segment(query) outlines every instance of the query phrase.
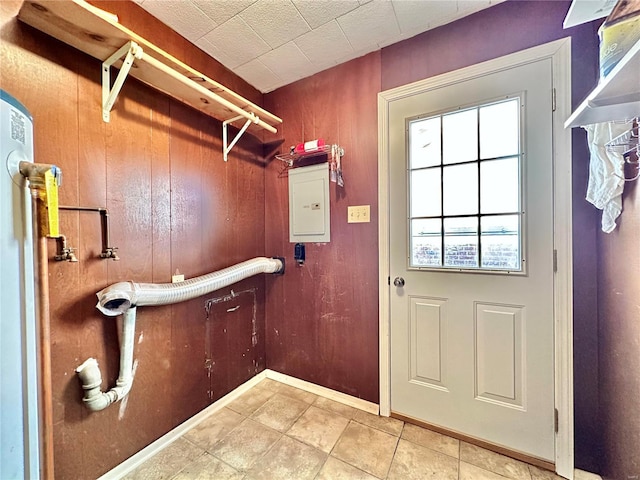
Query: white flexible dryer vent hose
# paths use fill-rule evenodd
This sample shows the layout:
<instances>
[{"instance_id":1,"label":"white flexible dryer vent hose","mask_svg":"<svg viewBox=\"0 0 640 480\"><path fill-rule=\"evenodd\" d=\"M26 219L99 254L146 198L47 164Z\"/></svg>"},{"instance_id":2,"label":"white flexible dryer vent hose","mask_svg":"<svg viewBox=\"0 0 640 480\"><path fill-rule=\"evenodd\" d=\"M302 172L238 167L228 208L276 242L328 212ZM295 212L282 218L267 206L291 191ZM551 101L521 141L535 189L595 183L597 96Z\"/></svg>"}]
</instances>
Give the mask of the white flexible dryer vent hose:
<instances>
[{"instance_id":1,"label":"white flexible dryer vent hose","mask_svg":"<svg viewBox=\"0 0 640 480\"><path fill-rule=\"evenodd\" d=\"M100 370L96 360L91 357L76 369L85 392L83 402L91 411L99 411L122 399L129 393L133 380L133 356L135 329L136 307L178 303L204 295L259 273L284 273L284 260L279 258L258 257L212 273L177 283L163 284L120 282L112 285L97 293L98 299L97 308L106 315L111 316L123 315L123 328L120 343L120 371L116 386L106 392L101 391L102 380Z\"/></svg>"},{"instance_id":2,"label":"white flexible dryer vent hose","mask_svg":"<svg viewBox=\"0 0 640 480\"><path fill-rule=\"evenodd\" d=\"M159 284L127 282L119 282L108 287L97 293L98 299L97 308L107 316L116 316L122 314L132 306L156 306L177 303L195 298L232 284L249 277L261 273L280 273L284 268L282 260L263 257L258 257L215 272L177 283Z\"/></svg>"}]
</instances>

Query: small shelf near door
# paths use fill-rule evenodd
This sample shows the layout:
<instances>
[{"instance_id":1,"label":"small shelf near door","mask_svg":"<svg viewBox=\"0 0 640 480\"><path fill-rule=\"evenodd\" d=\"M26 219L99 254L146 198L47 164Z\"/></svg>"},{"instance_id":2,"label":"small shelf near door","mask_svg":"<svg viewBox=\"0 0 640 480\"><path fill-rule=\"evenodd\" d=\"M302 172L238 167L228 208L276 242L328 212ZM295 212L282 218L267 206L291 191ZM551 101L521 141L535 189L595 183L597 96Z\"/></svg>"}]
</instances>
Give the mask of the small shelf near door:
<instances>
[{"instance_id":1,"label":"small shelf near door","mask_svg":"<svg viewBox=\"0 0 640 480\"><path fill-rule=\"evenodd\" d=\"M640 39L633 46L607 76L603 78L597 86L565 122L565 128L569 128L610 121L628 120L640 116Z\"/></svg>"}]
</instances>

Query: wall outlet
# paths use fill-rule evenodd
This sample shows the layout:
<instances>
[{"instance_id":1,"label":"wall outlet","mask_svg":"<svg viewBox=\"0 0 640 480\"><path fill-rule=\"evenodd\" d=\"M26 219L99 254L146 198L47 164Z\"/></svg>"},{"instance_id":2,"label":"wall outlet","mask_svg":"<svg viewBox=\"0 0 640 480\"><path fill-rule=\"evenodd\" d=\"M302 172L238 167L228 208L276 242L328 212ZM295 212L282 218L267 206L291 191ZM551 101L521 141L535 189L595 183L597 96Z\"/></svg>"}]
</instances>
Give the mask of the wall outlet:
<instances>
[{"instance_id":1,"label":"wall outlet","mask_svg":"<svg viewBox=\"0 0 640 480\"><path fill-rule=\"evenodd\" d=\"M362 205L360 206L348 206L348 223L370 223L370 205Z\"/></svg>"},{"instance_id":2,"label":"wall outlet","mask_svg":"<svg viewBox=\"0 0 640 480\"><path fill-rule=\"evenodd\" d=\"M172 283L176 283L183 282L184 280L184 274L174 274L176 275L172 275Z\"/></svg>"}]
</instances>

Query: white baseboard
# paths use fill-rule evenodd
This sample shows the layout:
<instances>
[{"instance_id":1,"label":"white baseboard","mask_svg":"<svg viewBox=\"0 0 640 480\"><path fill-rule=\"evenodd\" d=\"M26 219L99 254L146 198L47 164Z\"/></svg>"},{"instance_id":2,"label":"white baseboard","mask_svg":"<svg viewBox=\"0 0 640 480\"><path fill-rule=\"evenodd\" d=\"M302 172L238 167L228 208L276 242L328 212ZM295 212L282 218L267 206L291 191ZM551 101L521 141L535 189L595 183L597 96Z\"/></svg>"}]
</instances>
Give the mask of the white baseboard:
<instances>
[{"instance_id":1,"label":"white baseboard","mask_svg":"<svg viewBox=\"0 0 640 480\"><path fill-rule=\"evenodd\" d=\"M373 414L378 415L379 411L379 405L374 403L354 397L350 395L308 382L282 373L267 369L266 372L267 378L275 380L280 382L306 391L347 405Z\"/></svg>"},{"instance_id":2,"label":"white baseboard","mask_svg":"<svg viewBox=\"0 0 640 480\"><path fill-rule=\"evenodd\" d=\"M184 422L126 460L102 476L97 480L116 480L122 478L175 441L188 431L211 415L220 410L263 380L267 378L307 391L373 414L378 414L378 405L373 403L302 380L277 372L268 369L261 372L206 408Z\"/></svg>"}]
</instances>

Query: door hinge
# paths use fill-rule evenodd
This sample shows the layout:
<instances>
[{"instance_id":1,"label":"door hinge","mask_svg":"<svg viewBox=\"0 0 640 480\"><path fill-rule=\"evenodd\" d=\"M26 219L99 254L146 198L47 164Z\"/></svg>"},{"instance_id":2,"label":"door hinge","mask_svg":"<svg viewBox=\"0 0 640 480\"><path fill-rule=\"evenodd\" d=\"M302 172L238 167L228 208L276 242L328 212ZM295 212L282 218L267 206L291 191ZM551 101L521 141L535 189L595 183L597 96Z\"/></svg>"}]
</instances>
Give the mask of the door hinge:
<instances>
[{"instance_id":1,"label":"door hinge","mask_svg":"<svg viewBox=\"0 0 640 480\"><path fill-rule=\"evenodd\" d=\"M554 87L552 90L552 111L555 112L556 110L556 90Z\"/></svg>"},{"instance_id":2,"label":"door hinge","mask_svg":"<svg viewBox=\"0 0 640 480\"><path fill-rule=\"evenodd\" d=\"M388 276L388 284L390 287L390 276Z\"/></svg>"},{"instance_id":3,"label":"door hinge","mask_svg":"<svg viewBox=\"0 0 640 480\"><path fill-rule=\"evenodd\" d=\"M557 272L558 262L558 257L557 255L558 253L556 249L554 249L553 252L553 269L554 273Z\"/></svg>"},{"instance_id":4,"label":"door hinge","mask_svg":"<svg viewBox=\"0 0 640 480\"><path fill-rule=\"evenodd\" d=\"M559 413L557 408L555 408L554 411L554 429L555 433L558 433L559 429Z\"/></svg>"}]
</instances>

